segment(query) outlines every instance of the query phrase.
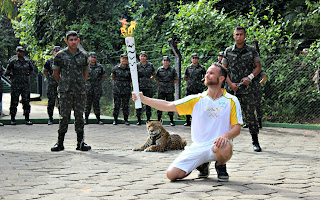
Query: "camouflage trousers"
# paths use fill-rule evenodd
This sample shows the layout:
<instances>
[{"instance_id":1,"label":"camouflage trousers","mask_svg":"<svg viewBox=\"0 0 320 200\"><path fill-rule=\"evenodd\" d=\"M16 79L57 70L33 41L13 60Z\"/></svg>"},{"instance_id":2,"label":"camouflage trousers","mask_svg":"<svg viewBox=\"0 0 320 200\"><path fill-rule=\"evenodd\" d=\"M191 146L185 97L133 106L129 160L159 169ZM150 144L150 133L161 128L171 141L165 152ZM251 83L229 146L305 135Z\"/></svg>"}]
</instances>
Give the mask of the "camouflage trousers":
<instances>
[{"instance_id":1,"label":"camouflage trousers","mask_svg":"<svg viewBox=\"0 0 320 200\"><path fill-rule=\"evenodd\" d=\"M50 118L51 117L53 116L54 108L56 104L56 101L58 101L58 105L59 105L59 101L58 96L57 89L53 90L47 90L48 105L47 106L47 112Z\"/></svg>"},{"instance_id":2,"label":"camouflage trousers","mask_svg":"<svg viewBox=\"0 0 320 200\"><path fill-rule=\"evenodd\" d=\"M60 114L58 136L58 140L59 142L63 142L66 131L67 132L70 119L71 115L71 111L73 108L75 120L74 125L75 123L75 131L77 134L77 141L79 142L83 141L84 137L84 124L83 115L86 98L86 94L76 94L65 92L67 93L60 93L60 97L59 101L60 105Z\"/></svg>"},{"instance_id":3,"label":"camouflage trousers","mask_svg":"<svg viewBox=\"0 0 320 200\"><path fill-rule=\"evenodd\" d=\"M22 103L24 112L24 115L30 113L30 90L28 87L22 88L17 88L13 86L12 88L11 86L11 94L10 111L10 115L15 116L16 116L17 111L17 107L19 103L19 97L21 94L22 99Z\"/></svg>"},{"instance_id":4,"label":"camouflage trousers","mask_svg":"<svg viewBox=\"0 0 320 200\"><path fill-rule=\"evenodd\" d=\"M260 119L262 118L261 102L262 95L262 91L260 91L256 93L256 106L257 118Z\"/></svg>"},{"instance_id":5,"label":"camouflage trousers","mask_svg":"<svg viewBox=\"0 0 320 200\"><path fill-rule=\"evenodd\" d=\"M92 106L93 107L94 113L96 116L100 116L100 101L101 95L99 94L87 94L86 99L85 112L85 116L89 116L91 111Z\"/></svg>"},{"instance_id":6,"label":"camouflage trousers","mask_svg":"<svg viewBox=\"0 0 320 200\"><path fill-rule=\"evenodd\" d=\"M259 131L257 118L255 113L256 107L256 93L252 93L248 94L236 94L237 98L238 98L243 112L245 117L246 123L248 125L250 134L252 135L259 134Z\"/></svg>"},{"instance_id":7,"label":"camouflage trousers","mask_svg":"<svg viewBox=\"0 0 320 200\"><path fill-rule=\"evenodd\" d=\"M118 117L120 108L122 105L122 109L124 118L128 118L129 114L129 101L131 96L130 92L129 94L115 94L115 93L113 94L114 98L114 106L113 115L116 119Z\"/></svg>"},{"instance_id":8,"label":"camouflage trousers","mask_svg":"<svg viewBox=\"0 0 320 200\"><path fill-rule=\"evenodd\" d=\"M146 96L152 98L153 94L152 89L142 89L139 91L143 92L144 96ZM151 111L151 107L147 105L145 105L146 107L146 115L149 120L151 116L152 115ZM136 109L136 115L137 117L141 117L143 110L142 108L138 108L140 109Z\"/></svg>"},{"instance_id":9,"label":"camouflage trousers","mask_svg":"<svg viewBox=\"0 0 320 200\"><path fill-rule=\"evenodd\" d=\"M158 99L160 99L168 101L174 101L174 94L172 93L158 93ZM162 116L162 111L158 110L157 112L158 116ZM169 117L170 116L172 116L175 114L172 112L168 112Z\"/></svg>"}]
</instances>

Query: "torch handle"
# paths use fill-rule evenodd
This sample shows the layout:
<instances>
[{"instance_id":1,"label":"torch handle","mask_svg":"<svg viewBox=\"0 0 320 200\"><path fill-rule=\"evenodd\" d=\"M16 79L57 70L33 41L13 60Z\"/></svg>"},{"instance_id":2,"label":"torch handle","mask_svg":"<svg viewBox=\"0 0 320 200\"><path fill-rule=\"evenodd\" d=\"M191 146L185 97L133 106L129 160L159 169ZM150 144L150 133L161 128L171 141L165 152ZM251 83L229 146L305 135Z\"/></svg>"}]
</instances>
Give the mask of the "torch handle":
<instances>
[{"instance_id":1,"label":"torch handle","mask_svg":"<svg viewBox=\"0 0 320 200\"><path fill-rule=\"evenodd\" d=\"M137 64L135 46L135 42L133 37L126 37L125 40L126 45L127 49L129 65L130 69L131 76L133 88L133 90L137 97L138 98L136 102L135 100L135 109L142 108L142 106L139 94L139 85L138 81Z\"/></svg>"}]
</instances>

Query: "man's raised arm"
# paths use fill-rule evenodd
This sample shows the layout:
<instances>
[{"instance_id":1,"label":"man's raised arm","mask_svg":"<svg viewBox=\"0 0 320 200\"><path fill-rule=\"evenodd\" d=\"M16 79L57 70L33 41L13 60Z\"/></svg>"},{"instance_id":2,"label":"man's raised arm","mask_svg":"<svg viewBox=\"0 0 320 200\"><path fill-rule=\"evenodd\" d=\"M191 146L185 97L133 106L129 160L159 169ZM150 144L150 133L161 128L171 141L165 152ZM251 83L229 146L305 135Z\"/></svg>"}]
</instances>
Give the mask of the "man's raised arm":
<instances>
[{"instance_id":1,"label":"man's raised arm","mask_svg":"<svg viewBox=\"0 0 320 200\"><path fill-rule=\"evenodd\" d=\"M177 112L176 106L175 106L173 102L171 102L163 100L151 98L144 96L142 92L139 92L139 97L140 95L141 102L154 108L158 110L164 111L168 111ZM132 97L133 101L136 101L137 99L136 93L132 92Z\"/></svg>"}]
</instances>

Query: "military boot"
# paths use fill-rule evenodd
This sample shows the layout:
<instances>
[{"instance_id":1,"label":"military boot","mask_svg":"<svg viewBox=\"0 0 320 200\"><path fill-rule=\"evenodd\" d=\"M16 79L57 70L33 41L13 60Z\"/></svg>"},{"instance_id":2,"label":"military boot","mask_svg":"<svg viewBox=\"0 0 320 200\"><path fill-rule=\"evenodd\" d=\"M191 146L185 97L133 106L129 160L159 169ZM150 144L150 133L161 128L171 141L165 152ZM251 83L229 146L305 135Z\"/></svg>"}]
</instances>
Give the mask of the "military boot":
<instances>
[{"instance_id":1,"label":"military boot","mask_svg":"<svg viewBox=\"0 0 320 200\"><path fill-rule=\"evenodd\" d=\"M115 116L114 118L113 125L117 125L118 123L118 118Z\"/></svg>"},{"instance_id":2,"label":"military boot","mask_svg":"<svg viewBox=\"0 0 320 200\"><path fill-rule=\"evenodd\" d=\"M52 125L53 123L53 119L52 115L50 115L48 121L48 125Z\"/></svg>"},{"instance_id":3,"label":"military boot","mask_svg":"<svg viewBox=\"0 0 320 200\"><path fill-rule=\"evenodd\" d=\"M101 125L105 124L101 121L100 116L101 115L96 115L97 120L97 124Z\"/></svg>"},{"instance_id":4,"label":"military boot","mask_svg":"<svg viewBox=\"0 0 320 200\"><path fill-rule=\"evenodd\" d=\"M76 150L84 151L88 151L91 150L91 146L87 145L84 141L79 141L77 142L77 146Z\"/></svg>"},{"instance_id":5,"label":"military boot","mask_svg":"<svg viewBox=\"0 0 320 200\"><path fill-rule=\"evenodd\" d=\"M61 143L57 142L51 149L51 151L55 152L64 150L63 141L62 143L60 142Z\"/></svg>"},{"instance_id":6,"label":"military boot","mask_svg":"<svg viewBox=\"0 0 320 200\"><path fill-rule=\"evenodd\" d=\"M125 125L129 126L130 124L128 121L128 116L124 116L124 121Z\"/></svg>"},{"instance_id":7,"label":"military boot","mask_svg":"<svg viewBox=\"0 0 320 200\"><path fill-rule=\"evenodd\" d=\"M63 146L64 140L64 134L59 134L57 143L51 148L51 151L55 152L64 150L64 144Z\"/></svg>"},{"instance_id":8,"label":"military boot","mask_svg":"<svg viewBox=\"0 0 320 200\"><path fill-rule=\"evenodd\" d=\"M253 150L257 152L261 152L262 149L261 148L259 144L258 138L258 134L253 134L251 135L252 137Z\"/></svg>"},{"instance_id":9,"label":"military boot","mask_svg":"<svg viewBox=\"0 0 320 200\"><path fill-rule=\"evenodd\" d=\"M10 124L12 125L16 125L15 115L11 115L11 120Z\"/></svg>"},{"instance_id":10,"label":"military boot","mask_svg":"<svg viewBox=\"0 0 320 200\"><path fill-rule=\"evenodd\" d=\"M185 126L191 126L191 116L190 115L186 115L186 121L184 125Z\"/></svg>"},{"instance_id":11,"label":"military boot","mask_svg":"<svg viewBox=\"0 0 320 200\"><path fill-rule=\"evenodd\" d=\"M141 125L141 117L139 116L137 116L137 124L136 122L137 125Z\"/></svg>"},{"instance_id":12,"label":"military boot","mask_svg":"<svg viewBox=\"0 0 320 200\"><path fill-rule=\"evenodd\" d=\"M173 115L168 116L170 117L170 124L171 126L175 126L175 124L173 120Z\"/></svg>"},{"instance_id":13,"label":"military boot","mask_svg":"<svg viewBox=\"0 0 320 200\"><path fill-rule=\"evenodd\" d=\"M147 122L146 120L147 123L151 121L150 120L151 116L149 115L147 115Z\"/></svg>"},{"instance_id":14,"label":"military boot","mask_svg":"<svg viewBox=\"0 0 320 200\"><path fill-rule=\"evenodd\" d=\"M29 113L28 113L26 114L25 115L25 124L28 125L32 125L34 124L30 121L29 117Z\"/></svg>"}]
</instances>

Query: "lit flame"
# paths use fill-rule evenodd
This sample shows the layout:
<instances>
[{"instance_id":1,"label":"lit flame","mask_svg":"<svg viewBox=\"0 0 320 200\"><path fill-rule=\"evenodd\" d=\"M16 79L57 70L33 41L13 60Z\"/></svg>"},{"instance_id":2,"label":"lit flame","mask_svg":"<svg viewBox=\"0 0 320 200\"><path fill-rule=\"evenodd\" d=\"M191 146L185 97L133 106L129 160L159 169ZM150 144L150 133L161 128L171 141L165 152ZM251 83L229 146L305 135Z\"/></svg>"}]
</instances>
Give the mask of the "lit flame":
<instances>
[{"instance_id":1,"label":"lit flame","mask_svg":"<svg viewBox=\"0 0 320 200\"><path fill-rule=\"evenodd\" d=\"M133 33L133 29L135 29L136 23L135 21L131 21L131 24L129 28L128 29L128 33L130 37L131 37Z\"/></svg>"},{"instance_id":2,"label":"lit flame","mask_svg":"<svg viewBox=\"0 0 320 200\"><path fill-rule=\"evenodd\" d=\"M131 37L133 33L134 28L135 30L136 23L135 21L131 21L130 24L129 29L128 27L128 31L126 30L127 28L126 24L129 24L126 19L121 19L123 20L118 20L122 23L122 27L120 29L122 34L125 36L129 35Z\"/></svg>"}]
</instances>

